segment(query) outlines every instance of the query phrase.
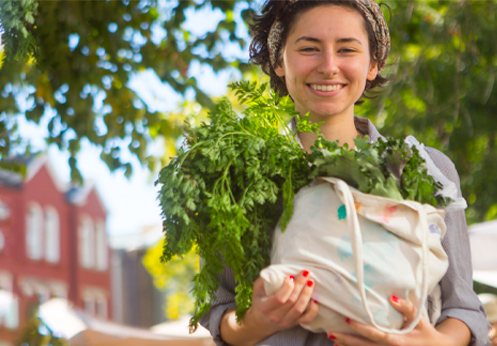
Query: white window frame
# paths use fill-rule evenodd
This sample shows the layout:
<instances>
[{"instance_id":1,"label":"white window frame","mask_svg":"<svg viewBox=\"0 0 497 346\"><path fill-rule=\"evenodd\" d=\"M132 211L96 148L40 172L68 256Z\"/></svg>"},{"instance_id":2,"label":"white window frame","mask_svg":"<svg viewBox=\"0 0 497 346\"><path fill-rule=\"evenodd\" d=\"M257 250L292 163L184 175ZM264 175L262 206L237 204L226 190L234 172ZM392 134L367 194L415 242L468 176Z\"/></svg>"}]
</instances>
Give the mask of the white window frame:
<instances>
[{"instance_id":1,"label":"white window frame","mask_svg":"<svg viewBox=\"0 0 497 346\"><path fill-rule=\"evenodd\" d=\"M5 272L0 272L0 287L1 299L0 308L0 326L4 326L9 329L17 329L19 326L19 299L12 294L13 284L13 278L11 273Z\"/></svg>"},{"instance_id":2,"label":"white window frame","mask_svg":"<svg viewBox=\"0 0 497 346\"><path fill-rule=\"evenodd\" d=\"M84 311L90 314L91 315L95 315L96 306L94 297L90 295L85 295L83 298L83 303Z\"/></svg>"},{"instance_id":3,"label":"white window frame","mask_svg":"<svg viewBox=\"0 0 497 346\"><path fill-rule=\"evenodd\" d=\"M97 220L95 229L96 249L96 269L100 271L105 271L108 269L109 251L108 253L107 237L104 220Z\"/></svg>"},{"instance_id":4,"label":"white window frame","mask_svg":"<svg viewBox=\"0 0 497 346\"><path fill-rule=\"evenodd\" d=\"M28 208L26 218L26 255L29 259L37 261L43 259L43 246L44 242L43 227L43 215L41 207L35 202L31 202Z\"/></svg>"},{"instance_id":5,"label":"white window frame","mask_svg":"<svg viewBox=\"0 0 497 346\"><path fill-rule=\"evenodd\" d=\"M84 268L89 269L93 269L95 266L95 233L94 224L92 220L88 215L84 215L81 219L79 229L79 253L80 265Z\"/></svg>"},{"instance_id":6,"label":"white window frame","mask_svg":"<svg viewBox=\"0 0 497 346\"><path fill-rule=\"evenodd\" d=\"M52 206L45 207L45 247L44 256L46 261L50 263L58 263L60 260L60 225L59 216L56 209Z\"/></svg>"},{"instance_id":7,"label":"white window frame","mask_svg":"<svg viewBox=\"0 0 497 346\"><path fill-rule=\"evenodd\" d=\"M108 308L107 301L105 298L101 297L96 299L95 304L96 316L106 319L108 316Z\"/></svg>"}]
</instances>

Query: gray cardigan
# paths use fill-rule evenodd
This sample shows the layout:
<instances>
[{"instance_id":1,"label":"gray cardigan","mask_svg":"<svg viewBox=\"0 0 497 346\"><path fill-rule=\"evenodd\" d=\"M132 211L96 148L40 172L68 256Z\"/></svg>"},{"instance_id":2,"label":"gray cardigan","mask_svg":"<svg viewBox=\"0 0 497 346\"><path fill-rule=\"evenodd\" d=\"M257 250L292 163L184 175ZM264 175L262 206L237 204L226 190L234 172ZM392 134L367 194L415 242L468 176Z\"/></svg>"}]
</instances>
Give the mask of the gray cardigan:
<instances>
[{"instance_id":1,"label":"gray cardigan","mask_svg":"<svg viewBox=\"0 0 497 346\"><path fill-rule=\"evenodd\" d=\"M472 270L469 240L464 211L458 210L448 212L445 217L447 231L443 239L442 244L449 258L449 267L447 272L440 282L442 293L442 312L438 322L439 323L450 317L458 319L465 323L471 331L472 336L470 346L485 346L490 345L487 335L490 328L482 305L472 288ZM220 338L220 324L223 314L229 309L236 307L234 300L235 294L235 283L233 274L230 268L225 267L225 270L221 277L221 285L216 293L217 299L211 302L211 310L201 318L200 323L210 331L217 346L224 346L228 345ZM307 331L299 326L276 333L257 345L272 346L330 346L334 343L323 333L318 334ZM426 147L426 150L435 164L446 177L457 185L460 194L459 176L452 161L440 151ZM381 136L376 128L368 119L355 117L355 124L358 131L363 134L369 136L371 142L375 142Z\"/></svg>"}]
</instances>

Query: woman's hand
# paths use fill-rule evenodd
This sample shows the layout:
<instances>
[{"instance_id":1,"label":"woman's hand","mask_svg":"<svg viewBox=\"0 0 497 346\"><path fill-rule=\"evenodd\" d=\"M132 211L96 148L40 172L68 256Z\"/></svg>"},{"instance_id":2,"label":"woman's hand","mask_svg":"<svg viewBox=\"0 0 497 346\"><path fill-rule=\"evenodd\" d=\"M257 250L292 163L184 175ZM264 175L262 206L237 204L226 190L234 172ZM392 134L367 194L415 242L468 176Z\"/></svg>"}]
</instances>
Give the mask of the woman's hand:
<instances>
[{"instance_id":1,"label":"woman's hand","mask_svg":"<svg viewBox=\"0 0 497 346\"><path fill-rule=\"evenodd\" d=\"M497 323L493 323L495 324L492 324L492 328L489 333L488 336L491 341L491 345L493 346L497 346Z\"/></svg>"},{"instance_id":2,"label":"woman's hand","mask_svg":"<svg viewBox=\"0 0 497 346\"><path fill-rule=\"evenodd\" d=\"M270 296L266 295L262 278L259 278L254 284L254 291L253 295L252 306L246 314L253 314L254 318L261 322L261 324L269 328L275 332L282 330L287 329L299 324L311 322L316 316L318 311L318 306L317 302L310 299L314 289L314 282L310 276L308 271L304 270L295 277L291 276L286 278L281 288Z\"/></svg>"},{"instance_id":3,"label":"woman's hand","mask_svg":"<svg viewBox=\"0 0 497 346\"><path fill-rule=\"evenodd\" d=\"M231 345L253 345L265 339L278 331L284 330L303 323L309 323L316 317L318 310L318 303L312 300L311 296L314 289L314 281L310 276L308 271L303 271L295 277L291 276L285 279L280 289L270 296L266 295L262 278L258 278L254 284L252 304L251 308L246 312L240 324L237 323L234 310L227 311L223 316L221 324L221 336L224 341Z\"/></svg>"},{"instance_id":4,"label":"woman's hand","mask_svg":"<svg viewBox=\"0 0 497 346\"><path fill-rule=\"evenodd\" d=\"M375 345L392 346L406 345L411 346L427 346L431 345L436 346L465 346L469 344L471 335L468 327L462 322L456 319L449 318L441 323L435 328L423 317L416 327L410 333L404 334L392 334L381 331L373 326L367 325L347 319L347 322L361 337L354 336L343 333L333 333L329 334L329 338L335 341L335 345L344 346L371 346ZM392 305L406 317L405 327L413 321L416 315L416 309L410 301L397 298L392 296L390 300Z\"/></svg>"}]
</instances>

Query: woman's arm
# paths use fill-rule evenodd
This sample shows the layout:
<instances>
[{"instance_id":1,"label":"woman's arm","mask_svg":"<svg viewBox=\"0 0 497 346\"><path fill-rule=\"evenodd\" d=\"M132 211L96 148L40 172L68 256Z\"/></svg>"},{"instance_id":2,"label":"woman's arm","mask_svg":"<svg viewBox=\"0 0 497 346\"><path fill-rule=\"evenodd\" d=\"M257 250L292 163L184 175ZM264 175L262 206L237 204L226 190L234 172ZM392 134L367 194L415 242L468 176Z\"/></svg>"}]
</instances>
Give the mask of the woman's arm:
<instances>
[{"instance_id":1,"label":"woman's arm","mask_svg":"<svg viewBox=\"0 0 497 346\"><path fill-rule=\"evenodd\" d=\"M254 291L252 303L252 307L248 310L239 324L236 320L235 309L227 310L221 321L220 331L221 337L228 345L244 346L254 345L279 331L287 329L302 323L309 323L316 317L318 310L318 303L310 299L314 288L314 283L307 272L299 273L295 278L292 277L286 278L282 286L274 295L268 296L265 294L263 281L260 277L254 284Z\"/></svg>"},{"instance_id":2,"label":"woman's arm","mask_svg":"<svg viewBox=\"0 0 497 346\"><path fill-rule=\"evenodd\" d=\"M449 262L449 268L440 283L442 294L442 311L438 323L440 324L447 319L456 319L464 323L471 332L471 340L469 345L474 346L488 345L487 335L490 327L482 305L473 289L471 253L464 210L448 211L445 218L447 229L446 234L442 241L442 245L448 256ZM456 184L459 197L461 195L459 175L452 161L444 154L437 150L430 148L425 148L435 164L447 178Z\"/></svg>"}]
</instances>

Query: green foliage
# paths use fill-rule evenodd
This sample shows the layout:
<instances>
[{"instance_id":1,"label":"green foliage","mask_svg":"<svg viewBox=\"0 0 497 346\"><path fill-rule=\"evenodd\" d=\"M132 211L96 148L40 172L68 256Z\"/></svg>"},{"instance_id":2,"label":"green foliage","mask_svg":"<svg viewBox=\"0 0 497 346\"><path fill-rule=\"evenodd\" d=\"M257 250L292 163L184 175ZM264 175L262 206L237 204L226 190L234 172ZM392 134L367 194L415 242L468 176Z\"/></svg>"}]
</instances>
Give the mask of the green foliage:
<instances>
[{"instance_id":1,"label":"green foliage","mask_svg":"<svg viewBox=\"0 0 497 346\"><path fill-rule=\"evenodd\" d=\"M435 195L441 186L429 175L416 148L411 149L403 141L390 139L370 145L367 139L356 138L357 151L338 146L338 142L327 142L319 131L320 124L312 124L308 116L297 122L297 131L313 131L319 134L310 156L301 147L286 124L289 116L298 116L289 97L280 98L264 84L258 87L255 83L239 82L230 85L241 102L248 106L240 117L227 99L220 100L209 114L210 123L195 127L187 127L186 142L172 161L162 169L156 184L161 184L159 195L165 233L162 261L168 262L186 254L196 245L205 264L194 278L195 313L190 323L191 328L195 328L200 317L206 313L219 285L218 275L223 271L223 265L232 268L236 284L237 316L239 320L251 305L252 287L261 269L269 264L270 238L271 231L280 219L280 227L284 230L293 213L293 200L295 192L318 176L333 176L341 178L364 192L401 200L407 198L434 205L446 205L448 201Z\"/></svg>"},{"instance_id":2,"label":"green foliage","mask_svg":"<svg viewBox=\"0 0 497 346\"><path fill-rule=\"evenodd\" d=\"M22 109L14 98L23 87L32 86L35 90L28 99L27 119L36 122L47 107L55 108L56 113L49 125L49 142L70 150L74 157L79 149L79 142L83 137L104 148L103 158L113 170L127 164L121 160L117 139L126 139L137 157L152 168L157 160L146 151L151 139L165 136L171 148L182 131L182 108L171 117L150 111L135 100L139 97L128 87L129 75L150 68L157 72L160 78L181 94L193 89L198 103L210 107L211 101L198 87L196 78L189 73L192 60L207 64L219 71L229 66L247 71L248 65L223 56L223 42L229 41L244 47L244 29L235 22L236 6L243 4L248 8L258 9L261 1L166 1L163 8L154 0L128 1L0 1L0 20L5 31L6 59L0 74L0 127L0 156L5 157L16 148L23 151L23 139L17 136L15 115ZM441 150L454 161L460 174L463 193L469 203L467 214L469 222L482 221L497 215L488 209L494 204L497 186L497 127L497 90L494 86L497 67L497 46L494 41L497 1L436 1L428 0L406 1L384 0L393 9L389 21L392 43L389 65L385 73L391 81L379 97L356 108L357 114L369 117L385 135L401 139L410 133L427 145ZM214 30L203 35L196 35L185 28L186 11L213 7L226 16ZM105 93L106 111L93 108L94 99L99 92ZM161 42L152 42L152 27L162 27L166 35ZM68 43L74 33L80 40L72 51ZM144 37L145 44L137 44L128 38ZM248 19L251 9L242 11L243 18ZM55 96L67 89L62 98Z\"/></svg>"},{"instance_id":3,"label":"green foliage","mask_svg":"<svg viewBox=\"0 0 497 346\"><path fill-rule=\"evenodd\" d=\"M194 244L198 246L198 252L205 262L199 273L195 276L193 292L196 299L195 313L190 326L195 329L198 320L208 309L219 283L217 275L223 271L223 263L232 268L237 284L236 290L237 316L241 316L251 305L252 286L261 268L269 264L270 241L269 230L274 228L281 214L281 202L290 203L296 190L308 182L309 167L304 152L292 136L281 134L282 129L286 129L286 118L295 114L292 102L287 98L280 100L273 92L266 92L267 83L258 88L253 84L242 82L231 85L240 99L247 106L241 117L236 113L227 99L220 100L209 114L210 125L205 123L198 127L187 127L185 132L186 142L176 157L161 171L157 184L161 185L160 193L165 241L162 260L167 262L177 255L181 256L189 252Z\"/></svg>"},{"instance_id":4,"label":"green foliage","mask_svg":"<svg viewBox=\"0 0 497 346\"><path fill-rule=\"evenodd\" d=\"M390 65L386 73L390 78L389 84L378 98L356 109L362 115L368 116L380 129L384 135L400 138L410 134L427 145L441 150L453 160L460 175L462 192L470 205L466 213L469 223L484 220L489 217L495 218L495 213L486 213L496 201L497 177L494 173L497 169L497 119L494 115L497 111L497 89L494 84L497 67L497 47L493 39L496 33L495 20L497 13L497 1L405 1L385 0L392 10L392 16L389 24L392 40L392 48L389 61Z\"/></svg>"},{"instance_id":5,"label":"green foliage","mask_svg":"<svg viewBox=\"0 0 497 346\"><path fill-rule=\"evenodd\" d=\"M451 203L452 199L436 194L443 186L434 180L428 173L424 160L415 147L411 147L402 140L390 138L384 140L380 137L376 143L369 143L367 136L363 138L359 137L355 139L356 150L348 148L346 144L342 147L336 142L327 142L322 135L318 135L318 140L312 148L309 160L314 166L310 177L328 176L340 178L362 192L398 200L412 200L425 204L430 204L436 207L444 207Z\"/></svg>"},{"instance_id":6,"label":"green foliage","mask_svg":"<svg viewBox=\"0 0 497 346\"><path fill-rule=\"evenodd\" d=\"M165 315L168 320L175 320L187 314L192 314L194 309L194 300L190 292L192 288L192 281L194 276L199 270L199 257L194 246L187 254L180 256L175 256L166 263L161 263L160 259L164 245L162 240L148 250L142 261L144 266L154 279L154 285L158 288L163 291L166 296L165 309Z\"/></svg>"},{"instance_id":7,"label":"green foliage","mask_svg":"<svg viewBox=\"0 0 497 346\"><path fill-rule=\"evenodd\" d=\"M69 150L71 156L70 163L73 179L80 179L76 164L76 157L83 139L103 148L101 157L112 170L123 168L129 177L132 167L121 155L122 142L142 163L154 169L160 160L150 154L148 147L156 137L165 137L174 142L182 133L182 123L170 119L169 114L162 114L149 109L129 85L130 78L139 72L152 69L162 81L180 94L193 93L197 104L210 106L213 102L198 86L196 77L189 72L193 62L207 64L217 71L230 67L248 71L247 64L229 61L223 57L220 45L227 43L244 46L244 40L234 35L236 27L233 14L236 1L193 1L161 2L154 0L126 1L77 1L1 0L0 5L0 23L4 30L5 54L4 68L0 70L0 124L0 145L0 160L13 152L26 151L25 141L16 142L18 114L27 108L26 119L38 123L48 109L56 111L48 120L48 144L56 144L59 148ZM198 37L184 29L186 11L199 11L212 8L228 15L220 21L214 31ZM21 91L29 93L27 99L17 102L16 98ZM163 162L175 152L169 152L162 158ZM189 106L177 105L180 112ZM153 38L162 34L162 39Z\"/></svg>"},{"instance_id":8,"label":"green foliage","mask_svg":"<svg viewBox=\"0 0 497 346\"><path fill-rule=\"evenodd\" d=\"M17 342L16 346L68 346L67 342L62 338L54 336L52 332L45 324L41 319L35 316L31 316L26 322L20 338Z\"/></svg>"}]
</instances>

